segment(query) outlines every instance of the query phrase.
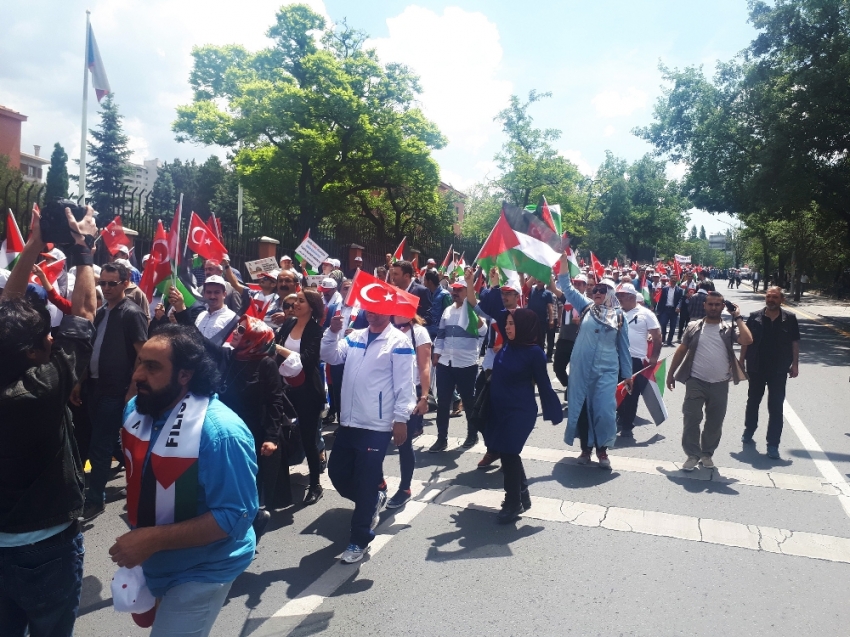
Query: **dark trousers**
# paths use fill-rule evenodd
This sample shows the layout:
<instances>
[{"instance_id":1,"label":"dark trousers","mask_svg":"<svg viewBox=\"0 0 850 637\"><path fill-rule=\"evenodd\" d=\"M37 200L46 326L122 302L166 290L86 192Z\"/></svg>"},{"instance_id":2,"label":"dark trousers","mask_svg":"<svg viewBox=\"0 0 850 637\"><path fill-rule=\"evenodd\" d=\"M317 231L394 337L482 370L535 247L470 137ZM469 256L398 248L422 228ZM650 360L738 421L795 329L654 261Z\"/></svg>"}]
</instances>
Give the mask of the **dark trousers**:
<instances>
[{"instance_id":1,"label":"dark trousers","mask_svg":"<svg viewBox=\"0 0 850 637\"><path fill-rule=\"evenodd\" d=\"M344 369L344 365L329 365L330 372L329 395L329 411L328 415L340 415L341 389Z\"/></svg>"},{"instance_id":2,"label":"dark trousers","mask_svg":"<svg viewBox=\"0 0 850 637\"><path fill-rule=\"evenodd\" d=\"M258 466L257 484L259 500L261 505L268 508L273 508L275 502L278 478L281 470L281 448L279 445L277 450L269 456L261 455L262 439L256 445L256 451Z\"/></svg>"},{"instance_id":3,"label":"dark trousers","mask_svg":"<svg viewBox=\"0 0 850 637\"><path fill-rule=\"evenodd\" d=\"M83 537L76 522L62 533L37 543L18 547L0 548L0 634L4 637L23 637L28 634L32 637L70 637L73 633L74 624L79 607L83 576L84 546Z\"/></svg>"},{"instance_id":4,"label":"dark trousers","mask_svg":"<svg viewBox=\"0 0 850 637\"><path fill-rule=\"evenodd\" d=\"M766 439L769 446L779 446L783 425L783 408L786 391L787 372L764 375L757 373L749 374L749 382L748 397L745 414L745 430L751 434L756 431L758 424L759 407L766 389L768 394L767 404L769 413Z\"/></svg>"},{"instance_id":5,"label":"dark trousers","mask_svg":"<svg viewBox=\"0 0 850 637\"><path fill-rule=\"evenodd\" d=\"M370 527L378 500L378 487L382 480L382 467L387 448L391 439L391 432L383 432L357 428L340 426L337 430L333 450L329 460L328 471L331 482L340 495L354 502L355 507L351 522L350 543L364 548L373 540L374 534Z\"/></svg>"},{"instance_id":6,"label":"dark trousers","mask_svg":"<svg viewBox=\"0 0 850 637\"><path fill-rule=\"evenodd\" d=\"M527 488L527 482L521 458L519 454L506 454L501 454L502 468L504 476L504 487L506 495L505 502L506 506L513 507L520 503L521 492Z\"/></svg>"},{"instance_id":7,"label":"dark trousers","mask_svg":"<svg viewBox=\"0 0 850 637\"><path fill-rule=\"evenodd\" d=\"M318 486L321 472L320 446L319 441L321 437L321 414L324 404L314 396L293 392L289 395L298 416L298 426L310 473L310 486Z\"/></svg>"},{"instance_id":8,"label":"dark trousers","mask_svg":"<svg viewBox=\"0 0 850 637\"><path fill-rule=\"evenodd\" d=\"M586 404L583 404L577 424L577 432L580 442L582 452L589 453L593 450L588 444L589 432L589 419ZM607 447L597 447L597 453L603 453L607 451Z\"/></svg>"},{"instance_id":9,"label":"dark trousers","mask_svg":"<svg viewBox=\"0 0 850 637\"><path fill-rule=\"evenodd\" d=\"M677 318L674 308L665 307L658 315L658 318L662 333L662 340L671 345L675 330ZM669 325L669 339L667 336L668 323Z\"/></svg>"},{"instance_id":10,"label":"dark trousers","mask_svg":"<svg viewBox=\"0 0 850 637\"><path fill-rule=\"evenodd\" d=\"M477 365L466 367L456 367L444 365L438 363L436 367L437 401L437 416L436 420L439 439L446 439L448 435L449 418L453 393L456 387L465 408L465 415L474 404L474 390L478 369ZM469 423L467 418L467 427L468 435L475 435L476 431Z\"/></svg>"},{"instance_id":11,"label":"dark trousers","mask_svg":"<svg viewBox=\"0 0 850 637\"><path fill-rule=\"evenodd\" d=\"M415 456L412 445L413 439L422 433L424 420L424 416L419 414L412 414L407 421L407 437L405 441L399 448L399 457L401 478L400 483L399 490L409 490L411 487L411 483L415 467ZM417 398L421 397L421 385L417 385Z\"/></svg>"},{"instance_id":12,"label":"dark trousers","mask_svg":"<svg viewBox=\"0 0 850 637\"><path fill-rule=\"evenodd\" d=\"M680 309L680 312L678 322L678 340L681 341L683 336L684 330L687 326L690 321L690 316L687 307Z\"/></svg>"},{"instance_id":13,"label":"dark trousers","mask_svg":"<svg viewBox=\"0 0 850 637\"><path fill-rule=\"evenodd\" d=\"M547 343L546 350L547 359L552 360L555 347L555 338L557 331L555 327L547 327L546 339Z\"/></svg>"},{"instance_id":14,"label":"dark trousers","mask_svg":"<svg viewBox=\"0 0 850 637\"><path fill-rule=\"evenodd\" d=\"M566 388L569 380L567 369L575 343L575 340L560 339L557 343L554 357L553 368L555 374L559 382Z\"/></svg>"},{"instance_id":15,"label":"dark trousers","mask_svg":"<svg viewBox=\"0 0 850 637\"><path fill-rule=\"evenodd\" d=\"M91 437L88 456L91 466L86 501L95 504L103 503L105 499L105 489L109 474L112 458L115 452L120 430L123 424L124 397L104 395L97 391L96 382L87 382L87 389L83 398L87 406L91 425Z\"/></svg>"},{"instance_id":16,"label":"dark trousers","mask_svg":"<svg viewBox=\"0 0 850 637\"><path fill-rule=\"evenodd\" d=\"M640 395L647 383L647 378L643 375L638 375L634 381L633 390L631 394L627 393L617 410L617 420L622 431L630 431L633 429ZM638 358L632 358L632 370L633 374L637 374L644 366L643 361Z\"/></svg>"}]
</instances>

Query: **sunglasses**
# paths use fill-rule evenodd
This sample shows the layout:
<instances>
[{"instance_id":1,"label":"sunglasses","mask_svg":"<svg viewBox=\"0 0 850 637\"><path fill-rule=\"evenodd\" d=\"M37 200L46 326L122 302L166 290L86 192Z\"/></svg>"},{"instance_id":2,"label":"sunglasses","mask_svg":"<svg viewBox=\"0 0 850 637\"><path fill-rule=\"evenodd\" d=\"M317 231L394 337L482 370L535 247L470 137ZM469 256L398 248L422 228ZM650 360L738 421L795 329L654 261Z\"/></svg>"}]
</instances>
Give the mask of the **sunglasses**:
<instances>
[{"instance_id":1,"label":"sunglasses","mask_svg":"<svg viewBox=\"0 0 850 637\"><path fill-rule=\"evenodd\" d=\"M607 294L608 288L608 286L604 285L596 285L591 289L592 294Z\"/></svg>"},{"instance_id":2,"label":"sunglasses","mask_svg":"<svg viewBox=\"0 0 850 637\"><path fill-rule=\"evenodd\" d=\"M236 331L238 334L243 335L246 331L247 329L245 325L241 324L237 326Z\"/></svg>"},{"instance_id":3,"label":"sunglasses","mask_svg":"<svg viewBox=\"0 0 850 637\"><path fill-rule=\"evenodd\" d=\"M294 306L294 304L290 303L283 303L281 307L282 307L283 310L288 310L293 308Z\"/></svg>"},{"instance_id":4,"label":"sunglasses","mask_svg":"<svg viewBox=\"0 0 850 637\"><path fill-rule=\"evenodd\" d=\"M110 288L114 288L124 282L120 281L105 281L101 280L100 283L103 286L109 287Z\"/></svg>"}]
</instances>

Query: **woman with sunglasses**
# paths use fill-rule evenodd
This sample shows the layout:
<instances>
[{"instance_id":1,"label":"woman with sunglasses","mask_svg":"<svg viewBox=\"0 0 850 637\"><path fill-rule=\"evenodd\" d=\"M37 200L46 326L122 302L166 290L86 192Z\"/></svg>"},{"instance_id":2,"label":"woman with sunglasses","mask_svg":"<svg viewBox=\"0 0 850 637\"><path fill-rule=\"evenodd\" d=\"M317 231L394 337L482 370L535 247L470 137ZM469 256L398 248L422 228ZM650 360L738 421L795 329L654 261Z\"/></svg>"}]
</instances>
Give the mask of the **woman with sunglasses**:
<instances>
[{"instance_id":1,"label":"woman with sunglasses","mask_svg":"<svg viewBox=\"0 0 850 637\"><path fill-rule=\"evenodd\" d=\"M269 509L281 504L275 500L280 468L280 428L285 418L283 386L274 357L275 347L273 330L261 320L255 317L243 315L232 334L230 342L231 348L207 347L218 357L222 380L219 390L219 398L245 422L254 437L258 466L257 485L261 507L254 521L254 529L259 540L270 517ZM287 499L291 504L291 493L286 493Z\"/></svg>"},{"instance_id":2,"label":"woman with sunglasses","mask_svg":"<svg viewBox=\"0 0 850 637\"><path fill-rule=\"evenodd\" d=\"M615 283L610 279L604 279L590 288L590 299L580 293L572 286L567 258L565 253L561 258L558 284L568 302L581 314L579 330L570 361L570 382L568 388L569 413L564 442L570 445L579 437L582 450L578 460L579 464L589 464L594 446L600 468L611 468L606 449L613 446L616 438L616 389L619 378L623 378L628 392L632 390L632 363L629 348L628 331L624 323L624 315L615 296Z\"/></svg>"},{"instance_id":3,"label":"woman with sunglasses","mask_svg":"<svg viewBox=\"0 0 850 637\"><path fill-rule=\"evenodd\" d=\"M544 419L558 425L563 419L561 404L551 385L547 370L546 354L538 344L538 316L533 310L520 308L507 315L505 329L507 341L495 356L490 383L491 416L484 436L488 450L500 454L504 476L505 499L496 521L503 524L516 519L532 506L520 453L537 419L537 404L535 400L535 383L538 389Z\"/></svg>"},{"instance_id":4,"label":"woman with sunglasses","mask_svg":"<svg viewBox=\"0 0 850 637\"><path fill-rule=\"evenodd\" d=\"M411 499L411 485L415 464L415 457L412 445L412 440L422 434L424 418L429 409L427 398L430 386L431 368L431 353L432 345L430 337L424 326L424 320L418 315L412 319L397 316L392 318L395 327L407 335L416 354L414 366L414 374L418 401L407 422L407 438L399 448L401 479L398 491L387 503L387 509L400 508Z\"/></svg>"},{"instance_id":5,"label":"woman with sunglasses","mask_svg":"<svg viewBox=\"0 0 850 637\"><path fill-rule=\"evenodd\" d=\"M277 352L280 362L279 372L288 386L287 394L297 413L300 433L309 468L310 484L303 501L304 505L313 505L323 496L323 490L319 482L323 467L319 446L321 419L321 413L325 404L326 396L319 365L320 361L320 346L323 332L321 326L325 310L321 295L314 290L306 289L297 293L291 309L292 316L285 318L277 334Z\"/></svg>"}]
</instances>

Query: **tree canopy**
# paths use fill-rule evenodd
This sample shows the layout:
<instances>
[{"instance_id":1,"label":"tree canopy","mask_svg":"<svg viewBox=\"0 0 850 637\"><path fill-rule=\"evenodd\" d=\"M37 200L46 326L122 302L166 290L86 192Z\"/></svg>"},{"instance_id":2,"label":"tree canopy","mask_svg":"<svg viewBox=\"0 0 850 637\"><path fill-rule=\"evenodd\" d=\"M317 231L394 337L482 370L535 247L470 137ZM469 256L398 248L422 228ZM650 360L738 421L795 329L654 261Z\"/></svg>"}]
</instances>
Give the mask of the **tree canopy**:
<instances>
[{"instance_id":1,"label":"tree canopy","mask_svg":"<svg viewBox=\"0 0 850 637\"><path fill-rule=\"evenodd\" d=\"M68 157L63 147L57 142L51 155L50 164L48 169L46 178L45 201L54 200L58 198L64 198L68 196L69 182L69 178L67 168Z\"/></svg>"},{"instance_id":2,"label":"tree canopy","mask_svg":"<svg viewBox=\"0 0 850 637\"><path fill-rule=\"evenodd\" d=\"M114 95L110 92L101 104L101 120L98 127L89 131L94 140L88 142L87 182L86 186L87 194L96 210L109 211L112 207L112 200L123 188L123 179L130 172L127 163L131 155L128 145L129 137L124 133L121 123L122 118L114 99ZM99 217L108 221L109 214Z\"/></svg>"},{"instance_id":3,"label":"tree canopy","mask_svg":"<svg viewBox=\"0 0 850 637\"><path fill-rule=\"evenodd\" d=\"M329 27L323 18L304 5L283 6L267 33L275 44L254 54L239 46L204 46L193 49L194 64L189 81L194 93L193 103L180 107L173 128L179 140L221 145L233 152L233 163L241 180L261 208L290 221L298 218L310 225L338 215L358 215L372 223L385 238L413 234L423 216L441 208L436 193L440 171L429 153L444 146L446 140L415 104L420 90L418 78L402 64L381 64L374 50L364 47L366 35L343 23Z\"/></svg>"}]
</instances>

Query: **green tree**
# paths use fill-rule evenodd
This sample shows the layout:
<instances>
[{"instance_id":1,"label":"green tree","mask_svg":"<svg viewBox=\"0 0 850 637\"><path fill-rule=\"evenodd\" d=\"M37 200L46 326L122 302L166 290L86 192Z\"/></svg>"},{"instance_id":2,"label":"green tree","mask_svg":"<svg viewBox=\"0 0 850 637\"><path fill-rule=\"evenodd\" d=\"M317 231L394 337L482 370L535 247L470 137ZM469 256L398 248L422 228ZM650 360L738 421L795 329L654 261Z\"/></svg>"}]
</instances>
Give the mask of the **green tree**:
<instances>
[{"instance_id":1,"label":"green tree","mask_svg":"<svg viewBox=\"0 0 850 637\"><path fill-rule=\"evenodd\" d=\"M609 151L594 180L599 185L601 192L595 204L601 215L590 224L590 242L599 256L609 259L624 253L630 260L651 259L657 248L661 253L674 249L686 228L688 203L676 180L668 180L665 173L665 162L654 160L649 154L629 165L625 160L617 158Z\"/></svg>"},{"instance_id":2,"label":"green tree","mask_svg":"<svg viewBox=\"0 0 850 637\"><path fill-rule=\"evenodd\" d=\"M122 117L114 100L114 95L109 93L101 104L101 120L98 128L89 130L95 142L88 142L88 153L90 160L87 165L87 192L95 209L103 213L99 219L111 220L112 206L112 198L118 196L123 187L123 179L130 172L127 163L132 153L127 146L129 139L123 131L121 123Z\"/></svg>"},{"instance_id":3,"label":"green tree","mask_svg":"<svg viewBox=\"0 0 850 637\"><path fill-rule=\"evenodd\" d=\"M704 226L700 225L699 235L699 239L702 240L707 240L706 230L705 230Z\"/></svg>"},{"instance_id":4,"label":"green tree","mask_svg":"<svg viewBox=\"0 0 850 637\"><path fill-rule=\"evenodd\" d=\"M152 209L149 213L154 212L164 220L171 220L175 207L176 199L174 186L170 171L166 163L158 169L157 178L154 183L151 193L151 201Z\"/></svg>"},{"instance_id":5,"label":"green tree","mask_svg":"<svg viewBox=\"0 0 850 637\"><path fill-rule=\"evenodd\" d=\"M402 64L381 64L374 50L365 48L366 35L349 27L345 22L329 28L324 19L304 5L282 6L268 34L275 44L254 54L239 46L205 46L193 49L194 64L189 83L194 91L193 104L178 107L178 118L173 126L179 140L221 145L233 151L233 162L244 185L265 213L312 226L333 213L358 215L373 223L383 237L391 238L406 225L386 215L389 209L397 216L422 215L433 203L439 179L439 169L429 153L444 146L447 141L414 103L420 91L418 78Z\"/></svg>"},{"instance_id":6,"label":"green tree","mask_svg":"<svg viewBox=\"0 0 850 637\"><path fill-rule=\"evenodd\" d=\"M697 226L693 225L690 231L689 239L692 240L697 240L698 238L698 232L696 227Z\"/></svg>"},{"instance_id":7,"label":"green tree","mask_svg":"<svg viewBox=\"0 0 850 637\"><path fill-rule=\"evenodd\" d=\"M211 155L206 161L197 168L196 187L196 199L193 210L205 219L209 216L211 209L211 202L214 198L218 188L225 178L227 172L225 167L216 155Z\"/></svg>"},{"instance_id":8,"label":"green tree","mask_svg":"<svg viewBox=\"0 0 850 637\"><path fill-rule=\"evenodd\" d=\"M51 155L50 165L48 169L46 180L45 201L68 197L69 179L67 168L68 157L63 147L57 142Z\"/></svg>"}]
</instances>

